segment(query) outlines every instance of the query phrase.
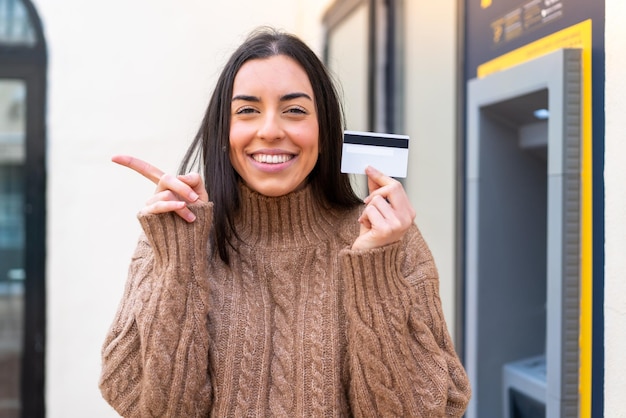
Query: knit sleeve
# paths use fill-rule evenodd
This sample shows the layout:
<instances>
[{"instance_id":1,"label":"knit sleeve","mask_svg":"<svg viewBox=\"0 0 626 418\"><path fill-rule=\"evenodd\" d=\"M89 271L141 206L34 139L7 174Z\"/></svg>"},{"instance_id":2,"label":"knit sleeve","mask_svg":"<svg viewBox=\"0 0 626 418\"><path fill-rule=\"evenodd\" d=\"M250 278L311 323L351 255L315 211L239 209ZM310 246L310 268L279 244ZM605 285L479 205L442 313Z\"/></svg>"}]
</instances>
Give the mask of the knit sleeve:
<instances>
[{"instance_id":1,"label":"knit sleeve","mask_svg":"<svg viewBox=\"0 0 626 418\"><path fill-rule=\"evenodd\" d=\"M124 417L166 416L171 417L207 417L212 396L208 362L209 337L207 327L207 318L209 314L209 293L207 280L208 238L212 220L212 203L189 205L198 218L192 223L186 222L173 213L138 216L145 234L140 240L133 256L123 297L102 348L102 370L99 385L104 398Z\"/></svg>"},{"instance_id":2,"label":"knit sleeve","mask_svg":"<svg viewBox=\"0 0 626 418\"><path fill-rule=\"evenodd\" d=\"M346 307L348 318L348 359L351 408L355 416L439 417L448 416L461 417L470 399L470 385L464 369L454 349L443 315L439 294L438 274L431 253L415 225L402 242L369 251L343 250L340 255L346 290Z\"/></svg>"}]
</instances>

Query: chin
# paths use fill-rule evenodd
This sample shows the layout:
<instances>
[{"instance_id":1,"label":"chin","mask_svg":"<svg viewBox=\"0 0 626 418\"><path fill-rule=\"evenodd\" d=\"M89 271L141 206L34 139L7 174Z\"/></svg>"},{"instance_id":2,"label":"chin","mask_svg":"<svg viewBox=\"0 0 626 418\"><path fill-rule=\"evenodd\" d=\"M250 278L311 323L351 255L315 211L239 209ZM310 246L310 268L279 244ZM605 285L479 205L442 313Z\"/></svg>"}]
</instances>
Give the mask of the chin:
<instances>
[{"instance_id":1,"label":"chin","mask_svg":"<svg viewBox=\"0 0 626 418\"><path fill-rule=\"evenodd\" d=\"M302 189L306 185L306 181L298 185L280 186L269 186L257 185L258 187L248 184L248 188L249 187L256 192L268 197L278 197L283 196L295 191Z\"/></svg>"}]
</instances>

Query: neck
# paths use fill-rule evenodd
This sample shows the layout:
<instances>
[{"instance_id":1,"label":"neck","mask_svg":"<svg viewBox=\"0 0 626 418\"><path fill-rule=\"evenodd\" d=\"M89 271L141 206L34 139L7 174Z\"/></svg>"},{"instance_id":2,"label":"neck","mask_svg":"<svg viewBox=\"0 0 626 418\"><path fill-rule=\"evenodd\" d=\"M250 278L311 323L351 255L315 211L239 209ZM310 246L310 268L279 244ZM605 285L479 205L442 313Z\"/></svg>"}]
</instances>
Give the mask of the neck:
<instances>
[{"instance_id":1,"label":"neck","mask_svg":"<svg viewBox=\"0 0 626 418\"><path fill-rule=\"evenodd\" d=\"M323 240L333 232L336 221L337 213L323 204L320 200L313 195L311 187L307 185L303 189L278 197L267 197L252 190L244 185L240 185L241 203L239 212L235 219L237 233L241 241L248 245L277 247L286 246L305 246L314 244Z\"/></svg>"}]
</instances>

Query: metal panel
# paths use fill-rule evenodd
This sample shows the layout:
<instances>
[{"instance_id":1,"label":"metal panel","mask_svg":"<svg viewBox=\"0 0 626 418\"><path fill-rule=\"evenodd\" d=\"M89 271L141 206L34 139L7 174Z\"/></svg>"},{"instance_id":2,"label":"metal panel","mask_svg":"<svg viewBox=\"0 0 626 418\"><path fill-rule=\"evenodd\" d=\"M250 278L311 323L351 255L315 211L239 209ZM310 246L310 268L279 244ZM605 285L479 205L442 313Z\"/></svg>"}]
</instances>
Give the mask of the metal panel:
<instances>
[{"instance_id":1,"label":"metal panel","mask_svg":"<svg viewBox=\"0 0 626 418\"><path fill-rule=\"evenodd\" d=\"M466 240L466 366L475 393L466 417L502 416L500 392L495 389L496 368L510 362L540 354L530 352L543 344L546 357L546 412L549 417L577 416L578 394L580 275L580 173L581 113L581 55L578 49L562 49L484 78L469 80L467 102ZM546 99L549 111L547 149L534 157L521 154L531 152L511 143L526 124L536 123L525 114L532 114L533 106ZM541 299L540 283L544 283L546 309L543 329L533 333L530 321L537 321L537 304ZM527 213L543 206L545 212L537 216ZM546 157L543 167L532 161ZM537 247L546 252L544 256L536 255ZM537 273L536 266L543 266L545 273ZM507 324L516 328L517 333L506 329ZM545 244L536 240L545 233ZM526 280L521 287L519 280Z\"/></svg>"}]
</instances>

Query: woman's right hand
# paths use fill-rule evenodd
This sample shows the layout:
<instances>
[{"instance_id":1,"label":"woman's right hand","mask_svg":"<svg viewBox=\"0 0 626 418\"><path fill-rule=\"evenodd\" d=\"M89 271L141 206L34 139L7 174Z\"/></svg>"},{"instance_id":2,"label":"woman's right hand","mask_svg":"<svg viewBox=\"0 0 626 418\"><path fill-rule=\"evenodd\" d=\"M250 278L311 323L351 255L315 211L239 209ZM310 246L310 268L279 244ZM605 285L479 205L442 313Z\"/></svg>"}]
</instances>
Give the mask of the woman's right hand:
<instances>
[{"instance_id":1,"label":"woman's right hand","mask_svg":"<svg viewBox=\"0 0 626 418\"><path fill-rule=\"evenodd\" d=\"M112 157L112 161L116 163L134 170L148 179L157 185L155 194L146 202L146 206L139 212L142 214L154 214L170 212L174 212L179 216L189 222L193 222L196 216L188 209L187 204L199 201L204 202L208 202L208 196L201 176L197 173L191 173L176 176L164 173L163 171L148 163L134 157L125 155L116 155Z\"/></svg>"}]
</instances>

